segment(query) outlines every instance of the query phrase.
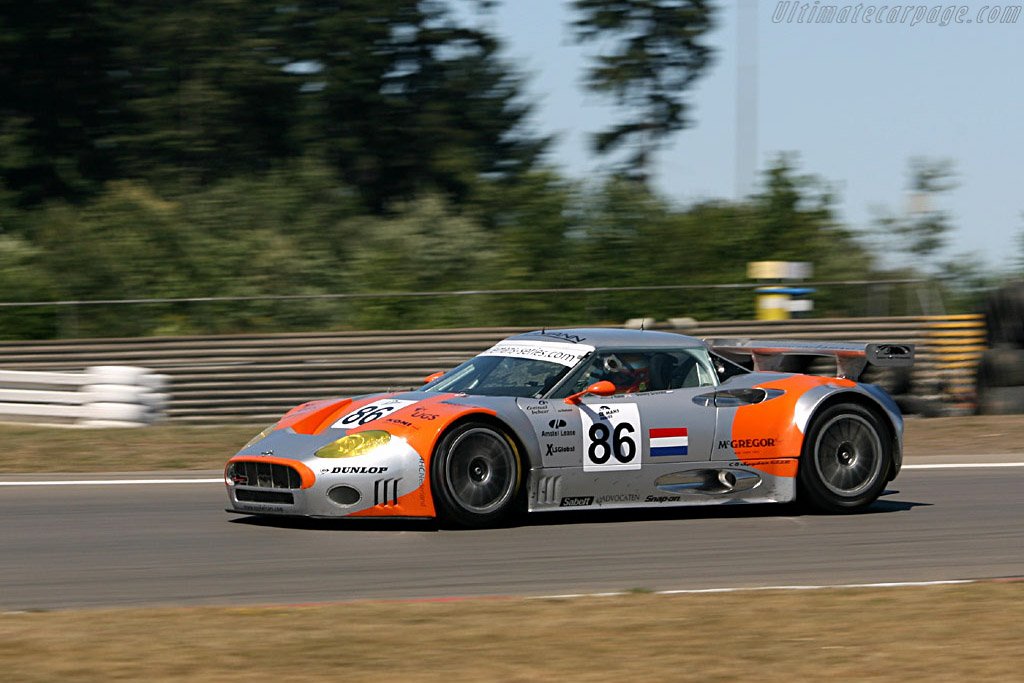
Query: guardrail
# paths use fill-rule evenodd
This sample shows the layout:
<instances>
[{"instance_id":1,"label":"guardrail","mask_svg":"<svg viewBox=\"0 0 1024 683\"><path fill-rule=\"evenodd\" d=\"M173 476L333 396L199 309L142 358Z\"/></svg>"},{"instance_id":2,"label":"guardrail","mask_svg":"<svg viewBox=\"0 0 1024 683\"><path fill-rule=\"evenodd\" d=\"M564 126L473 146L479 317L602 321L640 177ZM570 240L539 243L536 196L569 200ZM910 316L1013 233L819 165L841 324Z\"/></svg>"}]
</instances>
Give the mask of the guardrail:
<instances>
[{"instance_id":1,"label":"guardrail","mask_svg":"<svg viewBox=\"0 0 1024 683\"><path fill-rule=\"evenodd\" d=\"M144 426L158 420L169 398L167 394L158 391L166 385L168 378L140 367L98 366L89 368L82 372L61 372L18 370L0 370L0 421L66 424L87 427L125 427Z\"/></svg>"},{"instance_id":2,"label":"guardrail","mask_svg":"<svg viewBox=\"0 0 1024 683\"><path fill-rule=\"evenodd\" d=\"M135 365L150 368L167 376L166 420L194 423L269 422L300 402L328 396L345 396L419 386L427 375L453 366L507 336L534 328L508 328L343 332L290 334L59 340L32 342L0 342L0 369L77 372L92 365ZM716 321L696 323L685 319L652 327L703 337L747 337L865 341L915 342L917 362L909 377L882 377L880 381L897 394L908 391L891 383L908 384L911 394L961 412L972 408L974 397L974 368L984 346L984 327L980 316L913 316L875 319L809 319L778 321Z\"/></svg>"}]
</instances>

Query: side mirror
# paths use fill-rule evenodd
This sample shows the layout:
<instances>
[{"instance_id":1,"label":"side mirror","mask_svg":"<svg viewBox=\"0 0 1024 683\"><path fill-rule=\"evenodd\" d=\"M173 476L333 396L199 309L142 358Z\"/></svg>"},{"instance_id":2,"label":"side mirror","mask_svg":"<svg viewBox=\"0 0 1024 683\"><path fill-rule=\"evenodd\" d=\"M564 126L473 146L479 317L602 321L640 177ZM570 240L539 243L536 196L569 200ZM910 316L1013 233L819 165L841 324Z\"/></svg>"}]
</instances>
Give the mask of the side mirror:
<instances>
[{"instance_id":1,"label":"side mirror","mask_svg":"<svg viewBox=\"0 0 1024 683\"><path fill-rule=\"evenodd\" d=\"M443 375L445 371L438 371L428 376L423 380L424 384L429 383L437 379Z\"/></svg>"},{"instance_id":2,"label":"side mirror","mask_svg":"<svg viewBox=\"0 0 1024 683\"><path fill-rule=\"evenodd\" d=\"M568 404L578 404L584 395L591 394L602 396L611 396L617 393L617 389L613 383L607 380L602 380L591 385L584 390L576 394L571 395L565 398L564 402Z\"/></svg>"}]
</instances>

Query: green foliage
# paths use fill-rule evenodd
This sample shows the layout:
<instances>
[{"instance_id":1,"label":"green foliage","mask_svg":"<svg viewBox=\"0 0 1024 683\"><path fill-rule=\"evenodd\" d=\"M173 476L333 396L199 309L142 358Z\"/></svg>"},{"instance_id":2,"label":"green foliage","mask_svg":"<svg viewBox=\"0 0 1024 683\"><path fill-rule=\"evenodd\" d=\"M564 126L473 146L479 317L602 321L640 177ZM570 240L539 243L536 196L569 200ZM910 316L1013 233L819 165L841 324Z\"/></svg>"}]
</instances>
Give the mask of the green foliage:
<instances>
[{"instance_id":1,"label":"green foliage","mask_svg":"<svg viewBox=\"0 0 1024 683\"><path fill-rule=\"evenodd\" d=\"M0 3L0 273L0 302L63 301L89 304L0 309L0 337L180 335L354 328L618 323L640 317L752 318L754 298L750 290L721 291L710 286L744 282L749 260L811 260L818 280L870 279L877 274L872 255L835 217L833 189L799 170L796 157L781 155L765 173L761 191L743 202L707 202L683 208L654 193L645 181L652 151L688 122L686 94L711 61L703 39L712 24L712 3L693 0L574 0L579 38L614 45L589 73L589 85L630 110L630 121L599 136L601 151L633 148L626 172L593 184L572 180L538 162L550 139L525 127L532 107L522 98L522 77L499 57L501 45L487 30L459 23L466 11L486 11L495 0L353 0L345 3L206 0L184 3L118 3L105 0ZM934 261L950 228L948 214L930 209L884 224L912 256ZM968 306L988 280L976 278L981 266L962 261L939 269L954 276L943 291L956 306ZM924 160L912 165L912 191L934 198L951 189L949 164ZM819 316L864 312L863 291L824 287L815 296ZM549 290L641 286L640 292L551 292L424 298L374 295L475 290ZM122 298L147 302L118 305L101 303Z\"/></svg>"},{"instance_id":2,"label":"green foliage","mask_svg":"<svg viewBox=\"0 0 1024 683\"><path fill-rule=\"evenodd\" d=\"M482 175L513 176L530 170L548 139L530 136L521 124L531 109L521 96L522 79L498 58L499 41L484 31L459 25L445 3L425 0L381 0L328 3L299 0L286 4L264 0L204 0L186 3L116 3L109 0L44 1L0 4L0 92L0 177L24 207L55 199L78 202L103 192L107 181L142 178L169 193L205 186L236 175L272 170L299 158L319 158L356 191L373 213L385 213L392 202L410 200L423 191L439 190L460 201Z\"/></svg>"},{"instance_id":3,"label":"green foliage","mask_svg":"<svg viewBox=\"0 0 1024 683\"><path fill-rule=\"evenodd\" d=\"M41 263L41 250L22 238L10 235L0 234L0 302L52 301L56 293L48 273ZM0 338L47 338L53 336L56 330L55 310L49 307L31 308L16 308L0 307Z\"/></svg>"},{"instance_id":4,"label":"green foliage","mask_svg":"<svg viewBox=\"0 0 1024 683\"><path fill-rule=\"evenodd\" d=\"M684 98L695 82L710 67L712 50L701 40L713 26L713 5L703 0L574 0L573 5L580 17L575 24L580 42L619 40L614 48L597 57L595 66L587 72L587 85L591 90L611 96L617 104L629 110L626 121L596 135L594 141L595 149L601 153L611 153L630 142L635 147L625 167L637 178L646 178L653 151L669 136L687 125L688 104Z\"/></svg>"}]
</instances>

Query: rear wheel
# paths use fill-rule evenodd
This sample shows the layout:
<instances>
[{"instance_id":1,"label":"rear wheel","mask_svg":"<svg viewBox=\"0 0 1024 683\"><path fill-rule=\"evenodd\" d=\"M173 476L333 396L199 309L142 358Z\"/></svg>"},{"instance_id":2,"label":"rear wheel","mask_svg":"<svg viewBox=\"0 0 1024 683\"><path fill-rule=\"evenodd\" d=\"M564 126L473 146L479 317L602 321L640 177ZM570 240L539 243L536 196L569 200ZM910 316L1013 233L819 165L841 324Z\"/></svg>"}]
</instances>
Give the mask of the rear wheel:
<instances>
[{"instance_id":1,"label":"rear wheel","mask_svg":"<svg viewBox=\"0 0 1024 683\"><path fill-rule=\"evenodd\" d=\"M518 452L512 440L504 433L484 423L473 422L460 425L448 432L440 441L431 461L431 477L433 497L440 517L459 526L476 527L493 524L508 517L514 509L520 488L521 466Z\"/></svg>"},{"instance_id":2,"label":"rear wheel","mask_svg":"<svg viewBox=\"0 0 1024 683\"><path fill-rule=\"evenodd\" d=\"M866 507L875 501L884 489L892 461L892 447L881 421L874 413L857 404L838 404L825 409L814 418L805 438L798 474L799 495L802 501L817 509L834 512L854 511Z\"/></svg>"}]
</instances>

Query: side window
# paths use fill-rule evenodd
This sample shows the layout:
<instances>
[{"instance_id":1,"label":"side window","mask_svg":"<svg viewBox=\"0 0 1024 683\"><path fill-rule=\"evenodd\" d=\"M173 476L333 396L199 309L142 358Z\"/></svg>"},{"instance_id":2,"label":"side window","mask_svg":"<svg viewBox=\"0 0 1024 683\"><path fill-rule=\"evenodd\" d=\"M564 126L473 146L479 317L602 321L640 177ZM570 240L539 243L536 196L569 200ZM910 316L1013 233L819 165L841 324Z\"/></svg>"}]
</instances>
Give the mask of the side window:
<instances>
[{"instance_id":1,"label":"side window","mask_svg":"<svg viewBox=\"0 0 1024 683\"><path fill-rule=\"evenodd\" d=\"M656 390L713 386L717 385L716 376L709 356L704 349L695 348L668 352L659 352L654 354L651 361L652 375L652 388Z\"/></svg>"},{"instance_id":2,"label":"side window","mask_svg":"<svg viewBox=\"0 0 1024 683\"><path fill-rule=\"evenodd\" d=\"M717 385L715 372L710 358L704 348L684 349L629 351L603 351L596 353L565 394L582 391L594 383L603 380L611 381L620 393L635 393L694 387L713 386Z\"/></svg>"}]
</instances>

